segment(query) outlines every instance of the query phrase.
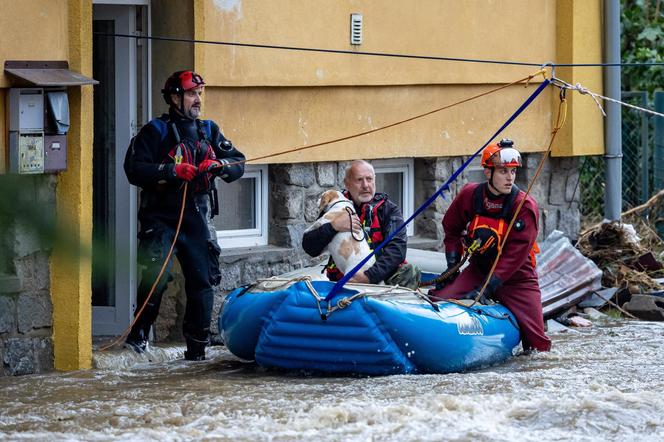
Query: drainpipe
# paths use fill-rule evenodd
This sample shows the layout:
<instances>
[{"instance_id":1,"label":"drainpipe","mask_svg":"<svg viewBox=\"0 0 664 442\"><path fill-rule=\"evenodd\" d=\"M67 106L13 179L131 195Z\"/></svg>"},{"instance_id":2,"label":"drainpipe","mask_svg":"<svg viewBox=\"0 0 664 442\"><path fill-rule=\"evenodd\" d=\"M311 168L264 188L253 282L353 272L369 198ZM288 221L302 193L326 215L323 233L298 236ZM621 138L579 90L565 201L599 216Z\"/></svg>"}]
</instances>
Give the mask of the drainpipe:
<instances>
[{"instance_id":1,"label":"drainpipe","mask_svg":"<svg viewBox=\"0 0 664 442\"><path fill-rule=\"evenodd\" d=\"M605 218L609 220L620 220L622 205L622 157L621 106L615 103L605 102L605 110L607 115L605 119L605 202ZM605 26L604 33L605 63L620 63L620 0L606 0L604 4ZM621 66L605 66L604 71L604 95L617 100L621 100Z\"/></svg>"}]
</instances>

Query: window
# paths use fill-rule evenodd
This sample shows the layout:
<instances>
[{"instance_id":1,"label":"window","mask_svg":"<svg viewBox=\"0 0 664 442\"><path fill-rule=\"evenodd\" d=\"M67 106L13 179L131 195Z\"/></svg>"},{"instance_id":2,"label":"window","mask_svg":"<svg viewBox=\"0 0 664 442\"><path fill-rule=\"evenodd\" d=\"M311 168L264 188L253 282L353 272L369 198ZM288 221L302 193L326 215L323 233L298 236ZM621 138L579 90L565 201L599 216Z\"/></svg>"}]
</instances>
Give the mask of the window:
<instances>
[{"instance_id":1,"label":"window","mask_svg":"<svg viewBox=\"0 0 664 442\"><path fill-rule=\"evenodd\" d=\"M217 238L221 247L226 248L267 245L267 166L245 165L245 175L240 179L231 183L226 183L218 177L217 186L219 197L219 214L213 220L213 224L217 232Z\"/></svg>"},{"instance_id":2,"label":"window","mask_svg":"<svg viewBox=\"0 0 664 442\"><path fill-rule=\"evenodd\" d=\"M413 203L414 199L414 162L412 158L406 159L377 160L372 162L376 175L376 191L388 194L391 200L401 208L405 221L414 211ZM414 224L411 220L406 229L409 236L414 235Z\"/></svg>"}]
</instances>

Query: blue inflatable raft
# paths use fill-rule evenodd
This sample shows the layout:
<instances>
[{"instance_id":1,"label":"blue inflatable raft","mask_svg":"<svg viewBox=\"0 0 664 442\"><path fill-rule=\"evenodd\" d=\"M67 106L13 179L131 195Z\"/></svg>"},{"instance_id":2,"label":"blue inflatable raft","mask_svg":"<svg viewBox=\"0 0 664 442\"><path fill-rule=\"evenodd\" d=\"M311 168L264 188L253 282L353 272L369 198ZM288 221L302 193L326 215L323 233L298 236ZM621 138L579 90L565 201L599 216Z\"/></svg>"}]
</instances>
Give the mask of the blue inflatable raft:
<instances>
[{"instance_id":1,"label":"blue inflatable raft","mask_svg":"<svg viewBox=\"0 0 664 442\"><path fill-rule=\"evenodd\" d=\"M353 285L344 289L328 303L324 299L334 284L327 281L290 281L266 280L247 289L237 289L227 296L219 316L219 329L228 349L239 358L256 361L262 367L333 373L348 373L378 375L419 373L445 373L465 371L498 363L510 357L519 342L519 332L513 315L502 305L476 305L472 307L446 302L434 306L414 292L385 286Z\"/></svg>"}]
</instances>

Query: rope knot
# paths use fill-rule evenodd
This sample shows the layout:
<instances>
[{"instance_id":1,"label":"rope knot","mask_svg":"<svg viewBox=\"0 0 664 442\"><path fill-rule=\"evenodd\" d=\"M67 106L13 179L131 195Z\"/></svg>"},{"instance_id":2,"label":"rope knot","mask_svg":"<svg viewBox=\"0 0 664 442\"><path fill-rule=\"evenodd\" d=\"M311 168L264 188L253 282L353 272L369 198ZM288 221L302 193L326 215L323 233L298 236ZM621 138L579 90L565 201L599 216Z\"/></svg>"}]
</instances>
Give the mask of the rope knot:
<instances>
[{"instance_id":1,"label":"rope knot","mask_svg":"<svg viewBox=\"0 0 664 442\"><path fill-rule=\"evenodd\" d=\"M351 304L351 300L345 297L337 301L337 307L340 309L342 309L349 306Z\"/></svg>"},{"instance_id":2,"label":"rope knot","mask_svg":"<svg viewBox=\"0 0 664 442\"><path fill-rule=\"evenodd\" d=\"M581 85L580 83L576 83L575 88L580 94L584 95L589 94L589 90Z\"/></svg>"}]
</instances>

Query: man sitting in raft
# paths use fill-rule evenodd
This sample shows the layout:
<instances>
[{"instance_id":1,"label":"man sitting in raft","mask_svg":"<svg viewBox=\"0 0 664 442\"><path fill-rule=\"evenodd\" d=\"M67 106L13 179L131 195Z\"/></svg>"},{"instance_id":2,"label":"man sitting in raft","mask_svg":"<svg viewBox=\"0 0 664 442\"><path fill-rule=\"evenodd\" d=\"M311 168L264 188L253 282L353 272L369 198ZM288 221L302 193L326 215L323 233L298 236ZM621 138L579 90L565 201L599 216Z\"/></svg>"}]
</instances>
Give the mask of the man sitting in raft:
<instances>
[{"instance_id":1,"label":"man sitting in raft","mask_svg":"<svg viewBox=\"0 0 664 442\"><path fill-rule=\"evenodd\" d=\"M524 351L550 351L551 340L545 335L540 292L536 270L535 253L539 252L536 242L538 231L538 207L536 201L522 191L514 184L517 168L522 166L521 154L514 148L511 140L503 139L499 143L487 146L483 151L481 161L486 179L485 183L470 183L463 187L451 204L443 218L445 252L448 269L452 268L460 262L464 252L472 251L468 267L462 272L457 271L428 293L433 301L448 299L474 299L484 285L514 213L522 200L526 198L503 247L499 260L483 294L487 298L493 299L507 307L515 316L519 326Z\"/></svg>"},{"instance_id":2,"label":"man sitting in raft","mask_svg":"<svg viewBox=\"0 0 664 442\"><path fill-rule=\"evenodd\" d=\"M304 233L302 244L304 251L313 257L319 256L337 233L363 229L366 233L371 250L383 242L392 232L404 222L403 216L398 206L388 198L387 194L375 192L375 173L372 165L360 159L352 162L345 175L344 184L346 188L344 195L353 202L356 214L351 217L340 217L317 228ZM379 284L383 281L388 284L417 289L420 277L420 270L411 264L405 262L407 247L407 235L404 228L394 238L377 253L375 264L365 271L358 271L348 282ZM326 267L327 277L332 281L338 281L343 277L343 273L337 269L331 258Z\"/></svg>"}]
</instances>

